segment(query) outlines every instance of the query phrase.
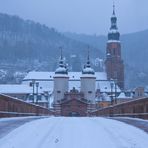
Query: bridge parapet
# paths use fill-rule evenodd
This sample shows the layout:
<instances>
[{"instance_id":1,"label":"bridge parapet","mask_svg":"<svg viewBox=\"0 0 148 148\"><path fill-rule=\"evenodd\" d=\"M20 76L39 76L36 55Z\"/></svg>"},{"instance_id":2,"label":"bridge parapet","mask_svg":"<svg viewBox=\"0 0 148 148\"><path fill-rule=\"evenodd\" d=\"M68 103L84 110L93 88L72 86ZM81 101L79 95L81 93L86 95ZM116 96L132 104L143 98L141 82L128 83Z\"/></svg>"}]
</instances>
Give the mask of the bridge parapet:
<instances>
[{"instance_id":1,"label":"bridge parapet","mask_svg":"<svg viewBox=\"0 0 148 148\"><path fill-rule=\"evenodd\" d=\"M6 95L0 94L0 117L8 117L25 116L44 116L53 115L53 112L52 112L48 109L35 104L25 102L25 101L12 97Z\"/></svg>"},{"instance_id":2,"label":"bridge parapet","mask_svg":"<svg viewBox=\"0 0 148 148\"><path fill-rule=\"evenodd\" d=\"M102 116L115 117L119 116L128 117L136 117L146 119L148 119L148 98L139 98L141 99L137 99L122 103L118 104L108 107L96 110L96 111L90 113L91 116Z\"/></svg>"}]
</instances>

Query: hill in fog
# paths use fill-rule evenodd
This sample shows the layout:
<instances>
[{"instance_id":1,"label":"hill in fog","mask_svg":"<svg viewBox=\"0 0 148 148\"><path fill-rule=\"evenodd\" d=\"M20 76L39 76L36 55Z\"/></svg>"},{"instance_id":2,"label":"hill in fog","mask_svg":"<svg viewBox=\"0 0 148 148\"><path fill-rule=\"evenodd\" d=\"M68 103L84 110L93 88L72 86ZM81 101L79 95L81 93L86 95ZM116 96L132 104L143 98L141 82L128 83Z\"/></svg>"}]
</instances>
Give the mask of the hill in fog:
<instances>
[{"instance_id":1,"label":"hill in fog","mask_svg":"<svg viewBox=\"0 0 148 148\"><path fill-rule=\"evenodd\" d=\"M80 71L86 59L88 47L89 44L90 48L90 52L93 65L96 71L101 70L100 67L96 67L95 62L95 58L105 58L107 36L100 36L70 33L61 33L52 28L46 26L29 20L24 20L16 16L12 16L5 14L0 14L0 75L2 78L5 73L9 73L9 77L6 79L11 82L13 78L11 74L17 71L25 72L31 70L40 70L44 71L51 70L55 70L60 52L59 47L62 46L64 54L69 64L69 70ZM125 65L126 86L130 87L141 86L146 86L148 83L148 65L147 67L148 59L147 57L148 53L148 41L147 43L148 35L148 30L130 34L123 35L121 36L122 48L123 57ZM5 83L6 81L0 81Z\"/></svg>"},{"instance_id":2,"label":"hill in fog","mask_svg":"<svg viewBox=\"0 0 148 148\"><path fill-rule=\"evenodd\" d=\"M148 36L148 30L143 31L129 34L121 35L122 51L122 56L124 60L125 65L125 69L126 85L127 86L133 87L138 86L144 86L148 85L148 65L147 67L148 59L147 57L148 53L148 40L147 42ZM104 53L103 57L105 57L106 45L107 40L107 36L95 36L81 34L69 33L63 33L68 37L74 39L81 42L89 44L94 47L97 48L102 51L103 55Z\"/></svg>"},{"instance_id":3,"label":"hill in fog","mask_svg":"<svg viewBox=\"0 0 148 148\"><path fill-rule=\"evenodd\" d=\"M30 61L37 60L41 62L47 61L51 63L52 66L55 61L57 57L58 59L60 52L59 47L62 46L63 48L64 55L69 59L71 55L76 55L81 59L85 58L87 51L88 45L85 43L81 43L80 41L76 41L65 36L57 31L53 28L48 28L47 26L39 24L29 20L24 20L16 16L12 16L4 14L0 14L0 58L1 62L3 60L9 62L16 62L17 60L21 60ZM99 56L103 54L96 48L91 48L91 53L93 57L95 57L97 52ZM49 65L50 68L53 67Z\"/></svg>"}]
</instances>

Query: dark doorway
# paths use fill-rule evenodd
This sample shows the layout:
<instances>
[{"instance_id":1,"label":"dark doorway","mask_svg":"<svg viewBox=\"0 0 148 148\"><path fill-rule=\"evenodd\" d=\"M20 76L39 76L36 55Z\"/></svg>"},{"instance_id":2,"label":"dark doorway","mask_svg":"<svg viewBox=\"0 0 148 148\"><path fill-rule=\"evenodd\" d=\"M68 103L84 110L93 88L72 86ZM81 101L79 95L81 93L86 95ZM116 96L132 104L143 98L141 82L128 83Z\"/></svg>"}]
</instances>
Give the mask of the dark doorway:
<instances>
[{"instance_id":1,"label":"dark doorway","mask_svg":"<svg viewBox=\"0 0 148 148\"><path fill-rule=\"evenodd\" d=\"M79 117L81 115L77 112L70 112L69 115L71 117Z\"/></svg>"}]
</instances>

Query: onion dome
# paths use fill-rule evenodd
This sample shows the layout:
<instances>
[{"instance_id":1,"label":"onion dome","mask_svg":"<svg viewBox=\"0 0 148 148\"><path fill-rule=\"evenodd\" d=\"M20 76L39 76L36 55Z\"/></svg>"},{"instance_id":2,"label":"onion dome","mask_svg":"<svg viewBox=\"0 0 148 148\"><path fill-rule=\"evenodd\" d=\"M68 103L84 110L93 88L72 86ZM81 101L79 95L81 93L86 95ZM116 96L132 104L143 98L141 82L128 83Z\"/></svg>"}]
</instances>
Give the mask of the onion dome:
<instances>
[{"instance_id":1,"label":"onion dome","mask_svg":"<svg viewBox=\"0 0 148 148\"><path fill-rule=\"evenodd\" d=\"M61 49L61 54L59 62L59 67L56 69L55 74L68 74L67 65L66 67L65 60L63 58L62 51Z\"/></svg>"},{"instance_id":2,"label":"onion dome","mask_svg":"<svg viewBox=\"0 0 148 148\"><path fill-rule=\"evenodd\" d=\"M88 55L86 66L85 64L84 67L82 71L82 74L90 74L94 75L95 74L94 69L91 68L90 60L89 56L89 52Z\"/></svg>"}]
</instances>

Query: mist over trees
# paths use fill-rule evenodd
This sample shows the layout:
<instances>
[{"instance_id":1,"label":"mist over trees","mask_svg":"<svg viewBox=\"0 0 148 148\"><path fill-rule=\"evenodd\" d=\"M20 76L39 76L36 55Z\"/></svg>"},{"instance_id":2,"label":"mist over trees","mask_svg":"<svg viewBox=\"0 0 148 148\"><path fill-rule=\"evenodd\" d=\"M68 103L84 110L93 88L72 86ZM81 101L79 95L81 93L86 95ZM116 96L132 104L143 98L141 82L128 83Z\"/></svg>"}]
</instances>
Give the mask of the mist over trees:
<instances>
[{"instance_id":1,"label":"mist over trees","mask_svg":"<svg viewBox=\"0 0 148 148\"><path fill-rule=\"evenodd\" d=\"M146 86L148 85L148 65L147 67L148 59L147 57L148 53L148 41L147 43L148 35L148 30L146 30L144 31L138 32L129 34L121 35L122 55L125 65L125 78L126 82L125 82L127 87ZM105 58L106 48L107 36L102 36L90 35L71 33L65 33L65 36L82 42L85 43L89 44L94 47L99 49L103 54L103 58Z\"/></svg>"},{"instance_id":2,"label":"mist over trees","mask_svg":"<svg viewBox=\"0 0 148 148\"><path fill-rule=\"evenodd\" d=\"M74 40L67 37L57 31L53 28L50 28L44 25L39 24L29 20L24 20L16 16L12 16L5 14L0 14L0 68L3 76L3 69L8 75L10 81L13 76L15 71L27 72L32 70L49 71L54 71L57 66L58 59L60 55L60 51L59 47L63 47L63 54L66 58L69 66L69 70L80 71L86 59L88 51L88 43L82 43L79 41ZM90 51L92 59L95 58L102 57L103 53L96 48L90 46ZM2 83L7 81L5 76L5 79L0 80ZM75 58L71 58L74 54ZM73 64L77 62L77 66ZM100 68L96 68L97 71ZM95 54L98 53L98 55Z\"/></svg>"},{"instance_id":3,"label":"mist over trees","mask_svg":"<svg viewBox=\"0 0 148 148\"><path fill-rule=\"evenodd\" d=\"M58 59L60 55L59 47L63 47L63 52L65 56L69 66L69 70L78 71L82 69L83 65L86 61L87 54L88 50L88 46L90 46L90 52L92 64L97 72L103 69L103 68L95 65L95 60L99 58L105 58L106 46L107 37L105 36L87 35L83 34L67 33L61 33L54 29L29 20L24 20L16 16L12 16L5 14L0 14L0 74L1 78L0 82L4 82L7 83L7 79L3 77L5 71L9 74L8 78L10 82L14 82L10 80L15 76L10 76L15 74L16 71L19 71L23 73L33 70L47 71L54 71L57 65ZM148 84L148 69L147 65L148 61L147 54L148 56L148 44L147 40L148 36L148 30L144 31L130 34L122 35L121 37L123 58L124 60L126 70L125 74L126 80L126 86L130 87L134 87L138 85L145 86Z\"/></svg>"}]
</instances>

